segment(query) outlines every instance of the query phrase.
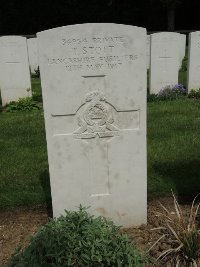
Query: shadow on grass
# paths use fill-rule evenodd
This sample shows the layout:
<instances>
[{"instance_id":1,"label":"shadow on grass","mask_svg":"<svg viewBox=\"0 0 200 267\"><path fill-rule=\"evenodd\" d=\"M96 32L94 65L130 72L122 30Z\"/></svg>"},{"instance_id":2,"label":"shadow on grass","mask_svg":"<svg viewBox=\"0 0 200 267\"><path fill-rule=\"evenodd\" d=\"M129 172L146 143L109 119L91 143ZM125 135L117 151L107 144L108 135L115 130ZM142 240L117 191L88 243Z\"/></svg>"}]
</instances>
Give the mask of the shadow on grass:
<instances>
[{"instance_id":1,"label":"shadow on grass","mask_svg":"<svg viewBox=\"0 0 200 267\"><path fill-rule=\"evenodd\" d=\"M50 171L46 170L40 175L40 182L43 189L45 200L45 201L47 208L48 217L49 217L53 218L53 214L52 203L51 194L50 177L49 172Z\"/></svg>"},{"instance_id":2,"label":"shadow on grass","mask_svg":"<svg viewBox=\"0 0 200 267\"><path fill-rule=\"evenodd\" d=\"M183 204L187 204L190 203L197 194L200 193L200 159L193 159L195 160L187 161L166 162L164 163L157 163L152 166L155 172L159 173L160 174L165 178L163 179L170 179L174 184L174 188L172 188L178 195L178 201Z\"/></svg>"}]
</instances>

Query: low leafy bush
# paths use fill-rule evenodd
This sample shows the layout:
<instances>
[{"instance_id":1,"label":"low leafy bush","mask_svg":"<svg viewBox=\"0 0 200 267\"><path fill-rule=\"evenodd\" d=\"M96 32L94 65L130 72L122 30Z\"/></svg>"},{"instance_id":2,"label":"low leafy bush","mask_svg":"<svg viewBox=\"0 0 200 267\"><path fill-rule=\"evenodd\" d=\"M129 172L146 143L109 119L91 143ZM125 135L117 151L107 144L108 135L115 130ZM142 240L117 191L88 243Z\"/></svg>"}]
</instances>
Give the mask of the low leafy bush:
<instances>
[{"instance_id":1,"label":"low leafy bush","mask_svg":"<svg viewBox=\"0 0 200 267\"><path fill-rule=\"evenodd\" d=\"M187 217L183 215L183 212L178 203L172 191L172 193L174 200L175 213L171 213L166 207L161 204L164 211L165 212L158 214L163 217L164 227L156 228L163 232L163 237L167 235L170 240L173 240L171 248L165 251L158 257L157 261L162 260L162 263L170 263L169 267L170 266L183 267L183 266L190 267L196 267L200 266L200 229L198 229L198 212L200 203L195 205L196 197L194 199L190 209L190 212Z\"/></svg>"},{"instance_id":2,"label":"low leafy bush","mask_svg":"<svg viewBox=\"0 0 200 267\"><path fill-rule=\"evenodd\" d=\"M5 108L6 112L10 112L23 111L31 111L40 110L40 107L38 103L31 98L33 97L24 97L26 98L21 98L17 101L13 101L8 104L7 104Z\"/></svg>"},{"instance_id":3,"label":"low leafy bush","mask_svg":"<svg viewBox=\"0 0 200 267\"><path fill-rule=\"evenodd\" d=\"M200 99L200 88L196 90L192 89L188 95L189 98L198 99Z\"/></svg>"},{"instance_id":4,"label":"low leafy bush","mask_svg":"<svg viewBox=\"0 0 200 267\"><path fill-rule=\"evenodd\" d=\"M62 216L57 219L52 219L49 223L44 226L33 236L29 245L25 250L18 248L9 261L9 267L34 267L38 266L43 267L57 266L61 267L66 266L77 266L87 267L103 266L107 267L112 266L123 266L138 267L143 266L144 263L149 261L146 255L139 252L136 248L130 241L128 237L119 233L119 227L115 226L113 222L109 221L102 217L95 218L87 213L85 208L81 207L78 212L66 211L66 215Z\"/></svg>"}]
</instances>

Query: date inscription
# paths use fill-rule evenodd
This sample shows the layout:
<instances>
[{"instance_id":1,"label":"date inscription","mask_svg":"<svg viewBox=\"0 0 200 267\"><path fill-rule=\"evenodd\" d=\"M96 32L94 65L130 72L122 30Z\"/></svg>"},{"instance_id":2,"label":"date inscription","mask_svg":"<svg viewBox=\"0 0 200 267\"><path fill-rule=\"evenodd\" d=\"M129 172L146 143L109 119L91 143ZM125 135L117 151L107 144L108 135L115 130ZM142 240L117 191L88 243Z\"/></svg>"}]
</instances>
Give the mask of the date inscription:
<instances>
[{"instance_id":1,"label":"date inscription","mask_svg":"<svg viewBox=\"0 0 200 267\"><path fill-rule=\"evenodd\" d=\"M138 54L130 53L130 49L127 49L127 44L129 40L122 36L115 36L113 37L110 36L106 37L79 38L64 38L60 41L63 48L64 53L64 57L56 57L48 58L48 66L62 65L66 70L70 72L75 71L99 71L107 69L110 70L117 69L126 64L129 64L134 61L138 59Z\"/></svg>"}]
</instances>

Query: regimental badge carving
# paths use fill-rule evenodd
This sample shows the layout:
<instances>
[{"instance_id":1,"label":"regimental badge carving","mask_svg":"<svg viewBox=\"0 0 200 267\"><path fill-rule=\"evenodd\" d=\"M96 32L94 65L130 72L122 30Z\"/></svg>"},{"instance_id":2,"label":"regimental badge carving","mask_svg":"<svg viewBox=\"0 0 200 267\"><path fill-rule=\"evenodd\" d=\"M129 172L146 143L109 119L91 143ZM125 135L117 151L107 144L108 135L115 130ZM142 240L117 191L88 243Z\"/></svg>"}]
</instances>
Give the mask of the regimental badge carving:
<instances>
[{"instance_id":1,"label":"regimental badge carving","mask_svg":"<svg viewBox=\"0 0 200 267\"><path fill-rule=\"evenodd\" d=\"M86 95L85 103L80 107L77 113L77 117L79 128L73 133L75 138L81 139L85 139L94 138L97 136L100 138L111 137L119 135L119 129L114 123L113 112L114 108L106 101L104 94L98 91L94 91Z\"/></svg>"}]
</instances>

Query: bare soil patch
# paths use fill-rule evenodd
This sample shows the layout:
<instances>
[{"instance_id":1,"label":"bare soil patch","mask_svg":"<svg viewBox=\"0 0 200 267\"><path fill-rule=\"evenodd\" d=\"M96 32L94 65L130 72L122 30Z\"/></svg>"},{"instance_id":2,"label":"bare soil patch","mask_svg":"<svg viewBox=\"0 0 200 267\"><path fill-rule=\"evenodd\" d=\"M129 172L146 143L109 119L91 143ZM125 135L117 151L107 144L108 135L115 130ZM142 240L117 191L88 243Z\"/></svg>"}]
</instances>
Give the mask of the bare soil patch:
<instances>
[{"instance_id":1,"label":"bare soil patch","mask_svg":"<svg viewBox=\"0 0 200 267\"><path fill-rule=\"evenodd\" d=\"M0 212L0 266L6 266L8 259L15 249L15 248L19 243L25 246L28 244L30 235L33 235L38 229L41 226L48 222L48 213L46 208L42 207L37 207L33 208L17 208L6 211ZM148 225L143 225L137 228L131 227L133 228L123 229L123 231L130 235L133 239L133 240L142 251L147 250L163 235L158 231L152 231L152 229L158 227L163 226L163 222L161 217L156 214L163 211L161 207L158 202L159 201L173 213L174 211L173 199L170 196L165 198L154 199L148 201ZM151 251L151 256L157 257L165 250L170 247L172 241L168 238L163 238ZM190 207L190 205L184 205L180 205L184 212L184 216L188 216Z\"/></svg>"}]
</instances>

